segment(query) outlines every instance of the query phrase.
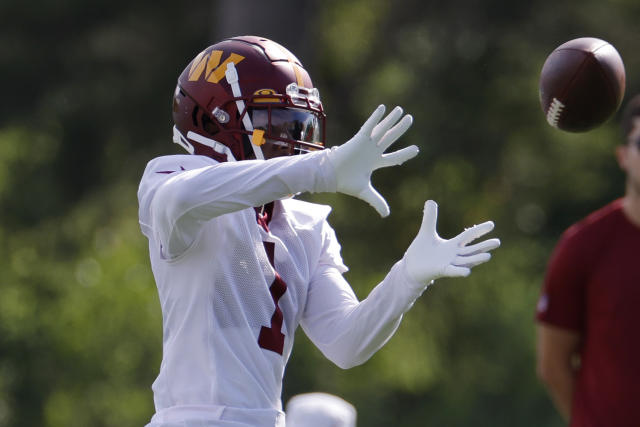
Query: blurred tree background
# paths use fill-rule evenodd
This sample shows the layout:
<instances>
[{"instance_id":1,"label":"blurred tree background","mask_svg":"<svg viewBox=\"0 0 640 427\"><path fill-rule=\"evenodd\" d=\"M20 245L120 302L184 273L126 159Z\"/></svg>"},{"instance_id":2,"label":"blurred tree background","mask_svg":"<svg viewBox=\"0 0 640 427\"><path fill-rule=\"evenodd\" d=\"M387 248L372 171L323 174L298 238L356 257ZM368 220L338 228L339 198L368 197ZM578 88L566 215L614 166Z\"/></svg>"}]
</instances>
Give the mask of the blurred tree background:
<instances>
[{"instance_id":1,"label":"blurred tree background","mask_svg":"<svg viewBox=\"0 0 640 427\"><path fill-rule=\"evenodd\" d=\"M346 276L362 299L403 253L420 226L422 202L430 197L440 204L439 232L449 238L466 226L492 218L503 244L489 264L477 268L469 279L439 280L410 310L395 337L365 365L344 371L327 362L300 331L285 379L283 402L298 392L323 391L339 395L357 406L360 426L558 426L562 424L535 375L533 311L549 253L563 229L623 192L623 181L612 152L620 137L615 119L586 134L567 134L549 128L538 103L537 79L545 58L557 45L575 37L594 36L613 42L626 62L628 99L637 89L640 2L629 0L584 0L578 4L545 0L527 2L455 0L444 2L409 0L241 1L158 1L1 0L0 11L0 78L4 83L0 121L0 427L143 426L153 413L151 386L161 361L161 315L144 239L137 226L137 184L147 161L156 156L181 152L171 141L170 103L177 76L196 53L224 36L259 33L292 49L311 72L328 112L329 146L348 140L377 104L401 105L416 118L413 128L398 145L418 144L422 154L402 167L376 172L373 182L390 204L392 215L383 220L366 204L343 195L318 195L305 198L334 206L330 219L342 243L344 259L351 269Z\"/></svg>"}]
</instances>

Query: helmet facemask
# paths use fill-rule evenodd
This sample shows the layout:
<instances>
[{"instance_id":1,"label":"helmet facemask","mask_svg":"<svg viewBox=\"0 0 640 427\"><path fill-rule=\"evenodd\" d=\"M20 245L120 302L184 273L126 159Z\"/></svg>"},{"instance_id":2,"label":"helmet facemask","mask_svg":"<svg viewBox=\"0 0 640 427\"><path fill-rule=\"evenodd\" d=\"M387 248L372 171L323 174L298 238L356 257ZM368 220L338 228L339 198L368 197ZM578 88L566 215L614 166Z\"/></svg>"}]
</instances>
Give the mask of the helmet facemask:
<instances>
[{"instance_id":1,"label":"helmet facemask","mask_svg":"<svg viewBox=\"0 0 640 427\"><path fill-rule=\"evenodd\" d=\"M250 142L267 148L266 144L271 144L271 152L277 152L281 155L290 155L301 154L324 149L325 117L319 98L317 89L299 88L294 82L287 87L287 95L278 95L269 90L262 90L255 94L247 104L247 109L254 131ZM256 131L263 131L256 137ZM274 149L281 146L282 150Z\"/></svg>"}]
</instances>

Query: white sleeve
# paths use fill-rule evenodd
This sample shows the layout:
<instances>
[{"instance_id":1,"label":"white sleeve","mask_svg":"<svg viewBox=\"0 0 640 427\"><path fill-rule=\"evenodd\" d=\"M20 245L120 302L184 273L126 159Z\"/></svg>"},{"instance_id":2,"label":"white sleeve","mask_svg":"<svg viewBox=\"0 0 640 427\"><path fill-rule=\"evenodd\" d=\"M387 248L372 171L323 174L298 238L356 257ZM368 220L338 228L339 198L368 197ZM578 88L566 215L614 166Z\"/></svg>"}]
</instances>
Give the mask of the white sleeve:
<instances>
[{"instance_id":1,"label":"white sleeve","mask_svg":"<svg viewBox=\"0 0 640 427\"><path fill-rule=\"evenodd\" d=\"M339 267L328 263L322 264L315 273L310 284L307 301L301 322L301 326L307 335L326 357L344 370L365 362L387 342L395 332L401 321L403 315L413 304L426 288L425 284L415 282L408 278L403 261L399 261L392 268L382 282L377 285L363 301L359 302L352 289L340 272Z\"/></svg>"},{"instance_id":2,"label":"white sleeve","mask_svg":"<svg viewBox=\"0 0 640 427\"><path fill-rule=\"evenodd\" d=\"M281 157L268 160L255 160L219 163L173 173L155 187L152 199L148 204L151 227L163 249L163 256L173 258L185 251L193 242L202 226L206 221L221 215L250 207L258 206L300 192L323 192L336 190L335 175L324 151L297 156Z\"/></svg>"}]
</instances>

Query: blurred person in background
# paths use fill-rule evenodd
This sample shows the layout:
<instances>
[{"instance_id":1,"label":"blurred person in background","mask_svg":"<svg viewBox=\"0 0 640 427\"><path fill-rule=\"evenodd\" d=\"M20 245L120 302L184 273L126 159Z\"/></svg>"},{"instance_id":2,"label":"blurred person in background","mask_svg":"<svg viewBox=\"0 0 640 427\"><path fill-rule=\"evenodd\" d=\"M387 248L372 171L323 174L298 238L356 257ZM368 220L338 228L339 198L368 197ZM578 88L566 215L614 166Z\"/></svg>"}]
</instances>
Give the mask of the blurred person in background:
<instances>
[{"instance_id":1,"label":"blurred person in background","mask_svg":"<svg viewBox=\"0 0 640 427\"><path fill-rule=\"evenodd\" d=\"M370 184L371 173L378 168L399 165L419 153L414 145L386 155L385 150L410 128L413 118L397 107L384 118L385 108L380 105L353 138L338 147L324 149L324 113L318 92L299 60L283 46L262 37L244 36L224 40L200 52L179 77L173 102L174 140L190 154L162 156L148 162L138 190L140 227L149 242L150 257L163 315L163 359L153 389L156 410L149 427L232 426L284 426L285 420L281 402L282 380L298 324L326 357L344 369L364 363L392 337L405 313L436 277L469 275L472 267L490 259L489 251L499 246L498 238L470 244L494 228L491 221L468 228L453 239L445 240L436 235L437 204L426 201L422 226L404 255L364 300L359 301L342 274L348 270L342 261L339 242L327 220L330 207L297 200L292 196L302 192L339 192L360 198L373 206L382 217L390 213L385 200Z\"/></svg>"},{"instance_id":2,"label":"blurred person in background","mask_svg":"<svg viewBox=\"0 0 640 427\"><path fill-rule=\"evenodd\" d=\"M640 406L638 402L638 384L640 380L640 341L637 336L640 317L640 270L635 266L640 260L640 95L636 95L627 105L622 116L621 126L625 141L616 148L617 162L626 175L626 187L624 196L599 209L566 230L559 241L550 259L542 291L537 306L537 370L559 412L572 427L593 426L640 426Z\"/></svg>"},{"instance_id":3,"label":"blurred person in background","mask_svg":"<svg viewBox=\"0 0 640 427\"><path fill-rule=\"evenodd\" d=\"M356 427L357 412L354 406L345 400L337 396L320 392L297 394L287 401L285 413L286 413L286 427Z\"/></svg>"}]
</instances>

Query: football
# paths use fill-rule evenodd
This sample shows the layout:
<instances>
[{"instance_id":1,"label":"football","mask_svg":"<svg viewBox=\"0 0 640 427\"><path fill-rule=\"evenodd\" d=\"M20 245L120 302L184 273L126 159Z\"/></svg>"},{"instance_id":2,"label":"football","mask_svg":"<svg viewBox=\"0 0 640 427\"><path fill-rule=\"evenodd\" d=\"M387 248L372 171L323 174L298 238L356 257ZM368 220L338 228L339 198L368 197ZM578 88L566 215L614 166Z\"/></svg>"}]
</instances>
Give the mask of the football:
<instances>
[{"instance_id":1,"label":"football","mask_svg":"<svg viewBox=\"0 0 640 427\"><path fill-rule=\"evenodd\" d=\"M553 127L570 132L584 132L598 127L610 118L618 109L623 99L625 88L625 68L621 57L612 44L598 38L585 37L571 40L557 47L547 58L542 68L539 83L539 94L541 106L547 121Z\"/></svg>"}]
</instances>

